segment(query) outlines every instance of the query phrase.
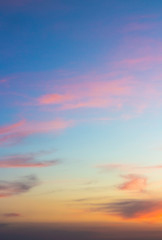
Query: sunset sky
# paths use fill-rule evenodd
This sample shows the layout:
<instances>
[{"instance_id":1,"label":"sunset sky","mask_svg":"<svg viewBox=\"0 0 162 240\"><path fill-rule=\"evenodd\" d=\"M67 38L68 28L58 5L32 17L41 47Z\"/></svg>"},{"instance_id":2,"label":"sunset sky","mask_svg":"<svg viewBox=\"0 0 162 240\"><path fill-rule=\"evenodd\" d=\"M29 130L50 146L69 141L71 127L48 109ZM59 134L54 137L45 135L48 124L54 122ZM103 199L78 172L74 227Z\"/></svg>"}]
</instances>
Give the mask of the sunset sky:
<instances>
[{"instance_id":1,"label":"sunset sky","mask_svg":"<svg viewBox=\"0 0 162 240\"><path fill-rule=\"evenodd\" d=\"M0 0L0 155L0 231L3 235L11 225L17 228L22 224L34 224L46 226L57 225L71 228L76 230L76 226L111 226L115 229L122 226L126 229L139 228L144 230L151 227L155 229L162 227L162 29L162 0L155 0L17 0ZM86 238L84 236L80 239L99 239L97 238ZM65 238L58 235L60 240Z\"/></svg>"}]
</instances>

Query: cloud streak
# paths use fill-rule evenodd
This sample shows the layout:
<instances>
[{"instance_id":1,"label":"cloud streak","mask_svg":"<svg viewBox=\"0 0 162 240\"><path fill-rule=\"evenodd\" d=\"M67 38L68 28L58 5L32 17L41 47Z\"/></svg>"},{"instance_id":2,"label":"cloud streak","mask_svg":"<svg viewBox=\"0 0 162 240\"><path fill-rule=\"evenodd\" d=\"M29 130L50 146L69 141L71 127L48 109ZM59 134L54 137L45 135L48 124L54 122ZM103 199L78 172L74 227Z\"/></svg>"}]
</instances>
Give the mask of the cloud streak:
<instances>
[{"instance_id":1,"label":"cloud streak","mask_svg":"<svg viewBox=\"0 0 162 240\"><path fill-rule=\"evenodd\" d=\"M11 156L3 157L0 158L0 168L30 168L43 167L47 167L56 165L60 163L60 161L56 159L55 160L45 161L37 161L37 160L34 155L30 154L22 155L15 155Z\"/></svg>"},{"instance_id":2,"label":"cloud streak","mask_svg":"<svg viewBox=\"0 0 162 240\"><path fill-rule=\"evenodd\" d=\"M162 165L158 165L142 166L127 164L114 163L112 164L106 164L94 166L97 168L101 170L102 170L102 172L116 171L125 172L131 171L135 172L144 171L148 172L146 171L160 170L162 169Z\"/></svg>"},{"instance_id":3,"label":"cloud streak","mask_svg":"<svg viewBox=\"0 0 162 240\"><path fill-rule=\"evenodd\" d=\"M74 123L74 122L70 120L56 119L57 120L42 122L28 122L25 120L18 122L14 124L2 126L0 128L0 144L9 143L11 144L16 143L20 141L24 138L31 135L35 134L46 133L55 133L65 129L72 126Z\"/></svg>"},{"instance_id":4,"label":"cloud streak","mask_svg":"<svg viewBox=\"0 0 162 240\"><path fill-rule=\"evenodd\" d=\"M25 122L24 119L23 121L19 121L19 122L13 124L0 127L0 135L14 132L15 130L23 126L24 126Z\"/></svg>"},{"instance_id":5,"label":"cloud streak","mask_svg":"<svg viewBox=\"0 0 162 240\"><path fill-rule=\"evenodd\" d=\"M92 76L90 77L96 79L95 81L81 82L83 83L65 85L58 88L57 92L52 93L48 93L39 97L37 100L37 105L55 105L61 110L66 110L82 108L91 108L120 107L124 101L121 97L126 97L131 95L132 90L133 86L133 82L129 78L125 78L111 81L112 80L106 81L108 80L106 74L101 76ZM106 79L102 81L100 78Z\"/></svg>"}]
</instances>

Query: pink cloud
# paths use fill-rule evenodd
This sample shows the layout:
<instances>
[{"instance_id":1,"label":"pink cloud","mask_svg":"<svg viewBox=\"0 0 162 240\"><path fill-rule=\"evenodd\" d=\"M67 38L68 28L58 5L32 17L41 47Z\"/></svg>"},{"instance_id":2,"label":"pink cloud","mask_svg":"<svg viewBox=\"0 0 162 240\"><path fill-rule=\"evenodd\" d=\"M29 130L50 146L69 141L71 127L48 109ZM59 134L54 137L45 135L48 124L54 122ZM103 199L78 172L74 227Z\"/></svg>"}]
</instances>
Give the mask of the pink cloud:
<instances>
[{"instance_id":1,"label":"pink cloud","mask_svg":"<svg viewBox=\"0 0 162 240\"><path fill-rule=\"evenodd\" d=\"M147 178L142 176L132 174L126 175L125 175L122 177L128 180L119 186L118 185L118 189L123 190L133 191L132 190L143 192L141 191L144 191L147 186Z\"/></svg>"},{"instance_id":2,"label":"pink cloud","mask_svg":"<svg viewBox=\"0 0 162 240\"><path fill-rule=\"evenodd\" d=\"M74 123L74 122L70 120L56 119L57 120L42 122L37 122L31 121L33 122L21 121L14 124L4 126L0 127L0 144L7 143L16 143L20 141L24 138L30 135L42 133L55 133L65 129L72 126Z\"/></svg>"},{"instance_id":3,"label":"pink cloud","mask_svg":"<svg viewBox=\"0 0 162 240\"><path fill-rule=\"evenodd\" d=\"M133 53L130 57L126 55L127 57L123 59L116 62L113 66L116 72L116 76L118 75L120 70L120 76L125 74L125 77L119 77L115 79L115 75L111 77L111 74L104 74L90 73L85 76L75 76L77 78L67 79L68 84L56 85L53 91L50 84L50 88L46 89L47 93L43 94L29 104L44 107L44 109L66 110L87 109L107 109L114 110L119 113L123 119L128 119L132 118L137 117L150 108L159 107L161 100L161 93L160 89L161 85L161 81L159 80L152 82L148 76L148 81L145 81L135 76L131 76L127 73L121 73L124 71L128 71L133 69L133 72L140 69L141 70L147 69L151 67L156 66L156 67L162 63L162 58L160 54L144 54L141 56L133 56Z\"/></svg>"},{"instance_id":4,"label":"pink cloud","mask_svg":"<svg viewBox=\"0 0 162 240\"><path fill-rule=\"evenodd\" d=\"M2 84L8 82L8 79L6 78L2 79L0 79L0 84Z\"/></svg>"},{"instance_id":5,"label":"pink cloud","mask_svg":"<svg viewBox=\"0 0 162 240\"><path fill-rule=\"evenodd\" d=\"M66 95L56 94L48 94L46 95L45 95L39 98L38 100L39 104L60 104L65 102L66 101L72 100L73 98L72 96L68 95L64 94Z\"/></svg>"},{"instance_id":6,"label":"pink cloud","mask_svg":"<svg viewBox=\"0 0 162 240\"><path fill-rule=\"evenodd\" d=\"M24 125L25 123L24 119L23 121L20 121L14 124L8 125L7 125L0 127L0 134L4 134L13 132L18 128Z\"/></svg>"},{"instance_id":7,"label":"pink cloud","mask_svg":"<svg viewBox=\"0 0 162 240\"><path fill-rule=\"evenodd\" d=\"M20 132L16 132L14 133L9 134L1 136L0 137L0 145L3 144L7 144L5 143L10 144L14 144L18 143L23 139L29 135L30 134Z\"/></svg>"},{"instance_id":8,"label":"pink cloud","mask_svg":"<svg viewBox=\"0 0 162 240\"><path fill-rule=\"evenodd\" d=\"M149 76L146 71L142 73L142 78L139 71L160 67L162 62L161 51L159 45L154 52L150 46L154 45L157 46L156 42L149 40L145 41L145 39L130 39L121 50L119 47L119 54L115 56L116 62L110 62L107 66L108 69L112 69L112 72L102 73L93 71L84 75L82 74L78 75L75 73L66 73L64 77L60 73L52 72L49 80L48 73L46 83L40 82L39 88L41 93L37 98L31 97L19 103L17 99L17 103L26 107L30 106L35 108L39 106L39 110L52 111L57 110L58 115L60 110L62 111L73 110L84 111L98 109L103 112L106 108L111 111L109 117L112 117L112 113L118 119L126 119L126 120L137 117L150 109L153 111L161 104L161 79L157 80L156 76L153 82L152 79L154 74L154 70ZM55 79L57 78L62 79L61 82L55 80L55 85L53 85ZM155 75L159 75L158 70ZM137 70L138 77L136 74Z\"/></svg>"},{"instance_id":9,"label":"pink cloud","mask_svg":"<svg viewBox=\"0 0 162 240\"><path fill-rule=\"evenodd\" d=\"M133 83L130 78L125 78L127 79L122 79L110 81L100 79L100 81L94 81L84 82L76 84L70 84L59 88L55 93L47 94L41 96L36 100L39 105L55 104L59 105L59 109L63 110L67 109L88 108L95 108L116 107L120 107L124 101L121 97L126 97L131 95L133 87ZM98 79L102 76L93 76ZM104 74L101 78L107 78Z\"/></svg>"},{"instance_id":10,"label":"pink cloud","mask_svg":"<svg viewBox=\"0 0 162 240\"><path fill-rule=\"evenodd\" d=\"M162 169L162 165L154 165L150 166L138 167L141 169L147 170L151 170L156 169L154 170L158 169L156 170L161 169Z\"/></svg>"},{"instance_id":11,"label":"pink cloud","mask_svg":"<svg viewBox=\"0 0 162 240\"><path fill-rule=\"evenodd\" d=\"M65 129L72 126L73 125L73 121L72 120L68 120L58 119L56 120L44 122L43 121L41 122L30 122L26 123L26 124L22 130L22 131L26 132L30 134L37 133L42 133L53 132L51 131L55 132Z\"/></svg>"},{"instance_id":12,"label":"pink cloud","mask_svg":"<svg viewBox=\"0 0 162 240\"><path fill-rule=\"evenodd\" d=\"M137 67L134 69L146 70L152 67L153 65L160 64L162 63L162 57L160 56L147 55L145 56L131 58L127 58L122 60L115 64L119 65L118 66L118 68L120 64L120 67L128 68L132 67L131 68Z\"/></svg>"},{"instance_id":13,"label":"pink cloud","mask_svg":"<svg viewBox=\"0 0 162 240\"><path fill-rule=\"evenodd\" d=\"M150 37L146 37L138 36L135 37L130 35L126 35L123 42L121 42L121 44L117 50L117 54L114 57L116 60L111 68L115 71L126 71L127 73L132 72L130 73L134 75L134 74L139 72L140 71L144 71L142 72L148 76L146 78L150 79L150 77L147 72L148 69L151 69L152 71L151 75L155 75L160 72L161 72L162 54L162 49L161 42ZM154 76L151 76L152 83L153 85L154 80ZM147 86L147 82L145 80L145 85ZM142 78L143 82L144 80L143 78ZM140 77L139 74L138 77ZM143 77L143 73L142 76Z\"/></svg>"}]
</instances>

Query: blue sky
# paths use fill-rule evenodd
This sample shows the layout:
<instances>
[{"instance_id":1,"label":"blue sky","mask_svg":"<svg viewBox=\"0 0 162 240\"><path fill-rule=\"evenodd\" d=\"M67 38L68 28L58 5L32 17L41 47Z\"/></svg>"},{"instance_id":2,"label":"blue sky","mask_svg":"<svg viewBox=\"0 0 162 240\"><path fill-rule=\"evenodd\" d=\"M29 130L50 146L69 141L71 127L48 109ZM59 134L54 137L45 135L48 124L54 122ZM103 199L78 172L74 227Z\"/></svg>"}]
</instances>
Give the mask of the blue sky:
<instances>
[{"instance_id":1,"label":"blue sky","mask_svg":"<svg viewBox=\"0 0 162 240\"><path fill-rule=\"evenodd\" d=\"M18 222L51 223L98 222L113 224L123 223L127 227L130 221L134 225L153 222L156 227L161 223L162 208L161 175L162 139L161 135L162 101L161 67L162 63L162 36L161 32L162 22L161 9L162 1L143 0L85 1L20 0L13 1L7 0L0 3L0 107L1 113L0 128L0 201L3 207L0 211L0 221L7 223Z\"/></svg>"}]
</instances>

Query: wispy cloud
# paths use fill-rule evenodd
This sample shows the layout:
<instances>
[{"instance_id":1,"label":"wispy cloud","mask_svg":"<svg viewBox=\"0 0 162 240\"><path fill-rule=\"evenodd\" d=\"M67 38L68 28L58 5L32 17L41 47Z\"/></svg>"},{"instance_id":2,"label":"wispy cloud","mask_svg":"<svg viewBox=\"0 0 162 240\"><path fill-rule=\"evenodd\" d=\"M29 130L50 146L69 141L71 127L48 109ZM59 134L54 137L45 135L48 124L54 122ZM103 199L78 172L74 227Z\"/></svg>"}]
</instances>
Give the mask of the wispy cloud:
<instances>
[{"instance_id":1,"label":"wispy cloud","mask_svg":"<svg viewBox=\"0 0 162 240\"><path fill-rule=\"evenodd\" d=\"M57 132L65 129L72 126L74 123L74 122L70 120L56 119L56 120L44 122L28 122L25 120L15 123L16 124L7 125L0 127L0 144L6 143L10 143L10 144L19 142L21 140L26 137L30 135L42 133L49 133L53 132L55 133Z\"/></svg>"},{"instance_id":2,"label":"wispy cloud","mask_svg":"<svg viewBox=\"0 0 162 240\"><path fill-rule=\"evenodd\" d=\"M0 181L0 198L11 197L20 194L25 193L29 191L34 187L38 185L39 183L38 178L33 175L31 175L26 177L19 179L21 180L15 181Z\"/></svg>"},{"instance_id":3,"label":"wispy cloud","mask_svg":"<svg viewBox=\"0 0 162 240\"><path fill-rule=\"evenodd\" d=\"M115 163L111 164L105 164L94 166L99 169L103 172L116 171L123 172L127 172L131 171L133 172L142 171L146 171L161 170L162 169L162 165L159 164L155 165L147 165L143 166L132 164L126 164ZM128 174L127 176L129 176Z\"/></svg>"},{"instance_id":4,"label":"wispy cloud","mask_svg":"<svg viewBox=\"0 0 162 240\"><path fill-rule=\"evenodd\" d=\"M68 84L56 85L53 91L52 87L44 94L40 95L35 101L30 102L29 105L39 106L43 109L52 109L66 111L64 110L91 109L100 109L102 110L109 109L114 112L119 113L123 119L128 119L137 117L147 110L157 107L160 107L161 97L160 93L161 83L160 81L152 82L152 80L146 81L141 81L140 77L135 76L135 72L139 70L145 71L150 68L159 66L162 62L162 58L160 54L152 54L134 55L126 55L126 57L112 64L112 67L116 73L116 79L109 74L95 73L90 73L85 76L76 76L75 82L67 80ZM132 70L131 74L129 74L128 70Z\"/></svg>"},{"instance_id":5,"label":"wispy cloud","mask_svg":"<svg viewBox=\"0 0 162 240\"><path fill-rule=\"evenodd\" d=\"M106 164L96 165L95 167L99 169L103 172L111 171L116 170L124 171L129 170L127 171L131 170L137 166L133 166L128 164L113 163L111 164Z\"/></svg>"},{"instance_id":6,"label":"wispy cloud","mask_svg":"<svg viewBox=\"0 0 162 240\"><path fill-rule=\"evenodd\" d=\"M75 84L64 85L63 87L58 88L58 92L50 93L40 96L37 100L37 105L56 105L60 110L64 110L82 108L95 108L116 107L120 107L123 103L124 100L118 98L131 95L133 84L129 78L122 79L110 81L112 80L106 81L107 75L97 76L93 75L89 78L95 78L95 81L91 81Z\"/></svg>"},{"instance_id":7,"label":"wispy cloud","mask_svg":"<svg viewBox=\"0 0 162 240\"><path fill-rule=\"evenodd\" d=\"M11 133L15 131L15 129L17 129L25 124L25 121L23 120L24 121L20 121L16 123L9 125L1 126L0 129L0 134L4 134Z\"/></svg>"},{"instance_id":8,"label":"wispy cloud","mask_svg":"<svg viewBox=\"0 0 162 240\"><path fill-rule=\"evenodd\" d=\"M125 69L129 69L133 70L133 69L137 71L138 70L142 70L144 71L149 69L156 65L158 65L162 63L162 59L161 55L156 55L148 54L146 55L145 53L145 56L133 57L123 59L120 61L116 63L116 67Z\"/></svg>"}]
</instances>

